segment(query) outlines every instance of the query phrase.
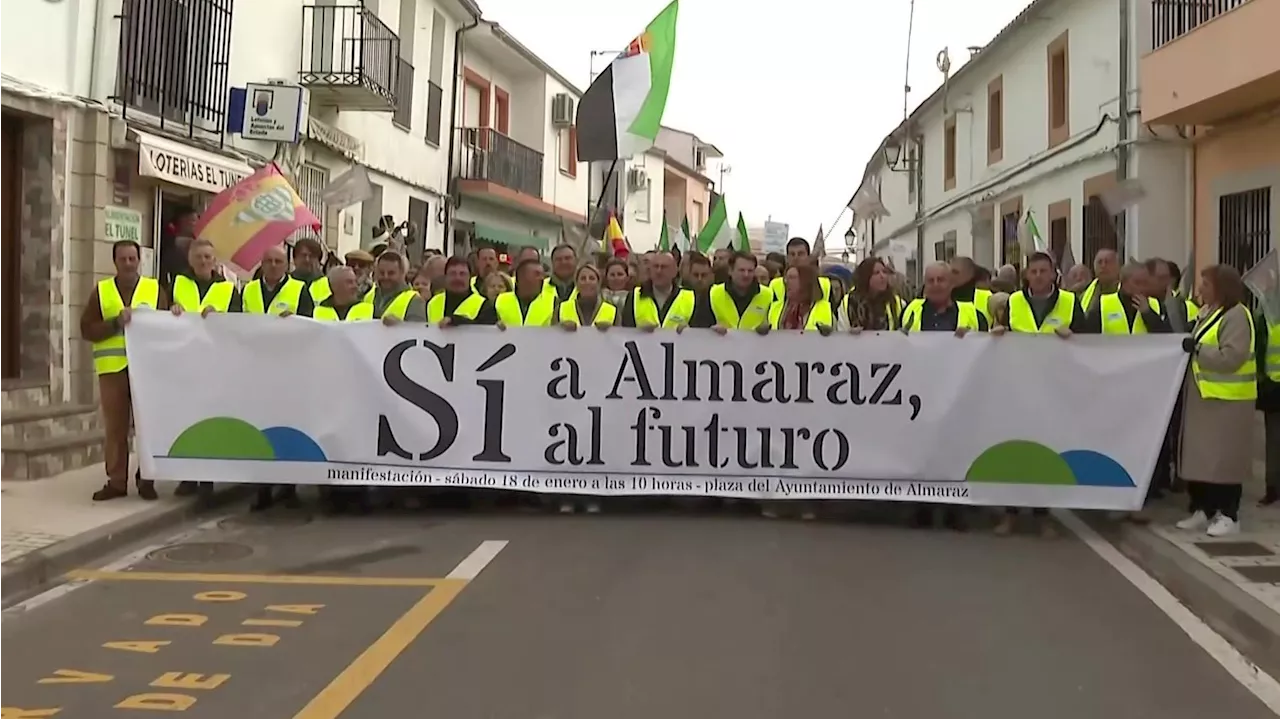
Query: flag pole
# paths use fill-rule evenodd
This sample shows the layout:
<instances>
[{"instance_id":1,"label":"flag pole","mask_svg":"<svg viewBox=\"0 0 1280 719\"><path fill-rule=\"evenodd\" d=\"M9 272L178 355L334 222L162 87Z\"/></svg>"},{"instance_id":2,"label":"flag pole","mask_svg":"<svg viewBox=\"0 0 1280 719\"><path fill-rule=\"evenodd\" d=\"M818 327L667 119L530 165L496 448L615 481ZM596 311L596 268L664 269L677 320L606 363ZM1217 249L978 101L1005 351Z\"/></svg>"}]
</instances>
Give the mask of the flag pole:
<instances>
[{"instance_id":1,"label":"flag pole","mask_svg":"<svg viewBox=\"0 0 1280 719\"><path fill-rule=\"evenodd\" d=\"M619 158L614 158L611 162L609 169L602 178L602 188L592 209L588 217L587 228L589 234L593 225L598 216L609 188L610 181L619 162Z\"/></svg>"}]
</instances>

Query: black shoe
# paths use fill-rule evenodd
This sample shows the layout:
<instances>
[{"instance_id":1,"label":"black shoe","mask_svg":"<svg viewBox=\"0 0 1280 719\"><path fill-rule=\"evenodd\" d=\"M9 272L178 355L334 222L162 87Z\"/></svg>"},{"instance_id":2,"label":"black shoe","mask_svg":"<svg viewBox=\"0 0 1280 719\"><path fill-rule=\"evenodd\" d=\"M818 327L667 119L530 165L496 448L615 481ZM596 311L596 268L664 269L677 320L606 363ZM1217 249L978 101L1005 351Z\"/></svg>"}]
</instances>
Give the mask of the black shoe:
<instances>
[{"instance_id":1,"label":"black shoe","mask_svg":"<svg viewBox=\"0 0 1280 719\"><path fill-rule=\"evenodd\" d=\"M1263 497L1258 501L1258 506L1263 507L1270 506L1280 501L1280 490L1268 488L1265 492Z\"/></svg>"},{"instance_id":2,"label":"black shoe","mask_svg":"<svg viewBox=\"0 0 1280 719\"><path fill-rule=\"evenodd\" d=\"M914 511L911 518L911 526L918 528L928 528L932 527L934 523L933 512L931 508L927 507L921 507Z\"/></svg>"},{"instance_id":3,"label":"black shoe","mask_svg":"<svg viewBox=\"0 0 1280 719\"><path fill-rule=\"evenodd\" d=\"M967 531L967 524L963 515L960 510L954 509L947 509L943 511L943 525L947 528L954 531L961 532Z\"/></svg>"},{"instance_id":4,"label":"black shoe","mask_svg":"<svg viewBox=\"0 0 1280 719\"><path fill-rule=\"evenodd\" d=\"M257 490L257 494L255 500L250 506L250 511L255 512L263 511L269 509L273 504L272 485L263 485Z\"/></svg>"},{"instance_id":5,"label":"black shoe","mask_svg":"<svg viewBox=\"0 0 1280 719\"><path fill-rule=\"evenodd\" d=\"M128 495L127 489L120 489L108 483L98 490L92 496L92 500L96 502L99 501L105 501L125 497Z\"/></svg>"},{"instance_id":6,"label":"black shoe","mask_svg":"<svg viewBox=\"0 0 1280 719\"><path fill-rule=\"evenodd\" d=\"M297 494L296 487L292 485L285 485L276 498L285 508L292 509L297 509L301 507L301 502Z\"/></svg>"},{"instance_id":7,"label":"black shoe","mask_svg":"<svg viewBox=\"0 0 1280 719\"><path fill-rule=\"evenodd\" d=\"M136 478L136 485L139 497L144 500L149 501L154 501L158 499L158 494L155 488L153 481Z\"/></svg>"},{"instance_id":8,"label":"black shoe","mask_svg":"<svg viewBox=\"0 0 1280 719\"><path fill-rule=\"evenodd\" d=\"M174 496L179 497L186 497L195 495L198 490L197 483L190 481L181 481L178 485L174 492Z\"/></svg>"}]
</instances>

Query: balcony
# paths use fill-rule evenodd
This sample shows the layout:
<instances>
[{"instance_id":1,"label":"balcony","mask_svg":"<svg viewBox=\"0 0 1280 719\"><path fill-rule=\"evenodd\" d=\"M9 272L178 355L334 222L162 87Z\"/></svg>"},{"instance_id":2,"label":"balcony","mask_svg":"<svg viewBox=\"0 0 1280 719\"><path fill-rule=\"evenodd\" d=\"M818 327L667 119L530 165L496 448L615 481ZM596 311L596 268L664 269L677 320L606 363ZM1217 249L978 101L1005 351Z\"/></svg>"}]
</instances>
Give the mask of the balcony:
<instances>
[{"instance_id":1,"label":"balcony","mask_svg":"<svg viewBox=\"0 0 1280 719\"><path fill-rule=\"evenodd\" d=\"M198 132L221 139L225 122L231 37L233 0L124 0L121 7L116 86L112 100L121 104L126 119L131 109L156 117L161 128L192 137Z\"/></svg>"},{"instance_id":2,"label":"balcony","mask_svg":"<svg viewBox=\"0 0 1280 719\"><path fill-rule=\"evenodd\" d=\"M1152 0L1152 51L1140 60L1140 85L1143 89L1142 118L1145 123L1208 126L1218 124L1280 100L1280 54L1274 51L1273 29L1280 26L1280 0Z\"/></svg>"},{"instance_id":3,"label":"balcony","mask_svg":"<svg viewBox=\"0 0 1280 719\"><path fill-rule=\"evenodd\" d=\"M458 128L459 161L458 166L458 179L490 183L538 200L542 199L543 166L544 158L542 153L518 143L509 137L490 128Z\"/></svg>"},{"instance_id":4,"label":"balcony","mask_svg":"<svg viewBox=\"0 0 1280 719\"><path fill-rule=\"evenodd\" d=\"M353 5L330 2L303 6L303 44L299 83L310 89L312 102L341 109L393 112L397 109L396 95L399 85L399 38L369 9L360 4Z\"/></svg>"}]
</instances>

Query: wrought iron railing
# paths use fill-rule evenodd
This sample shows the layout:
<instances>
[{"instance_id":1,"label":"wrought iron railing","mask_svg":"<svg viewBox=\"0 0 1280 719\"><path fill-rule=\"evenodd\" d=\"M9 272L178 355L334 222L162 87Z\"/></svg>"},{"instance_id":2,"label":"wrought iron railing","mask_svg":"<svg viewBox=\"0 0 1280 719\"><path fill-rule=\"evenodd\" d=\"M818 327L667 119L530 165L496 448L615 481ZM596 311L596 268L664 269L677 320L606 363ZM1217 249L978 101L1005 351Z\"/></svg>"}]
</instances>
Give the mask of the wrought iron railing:
<instances>
[{"instance_id":1,"label":"wrought iron railing","mask_svg":"<svg viewBox=\"0 0 1280 719\"><path fill-rule=\"evenodd\" d=\"M120 27L115 94L112 99L120 103L126 116L131 108L154 115L162 126L193 136L197 130L222 137L228 96L228 71L231 46L233 0L123 0L119 17Z\"/></svg>"},{"instance_id":2,"label":"wrought iron railing","mask_svg":"<svg viewBox=\"0 0 1280 719\"><path fill-rule=\"evenodd\" d=\"M1152 49L1158 48L1189 33L1198 27L1242 5L1251 0L1152 0Z\"/></svg>"},{"instance_id":3,"label":"wrought iron railing","mask_svg":"<svg viewBox=\"0 0 1280 719\"><path fill-rule=\"evenodd\" d=\"M464 128L458 128L460 153L459 174L460 179L472 179L489 181L535 198L542 199L543 154L519 143L509 137L490 128Z\"/></svg>"},{"instance_id":4,"label":"wrought iron railing","mask_svg":"<svg viewBox=\"0 0 1280 719\"><path fill-rule=\"evenodd\" d=\"M303 6L303 43L300 79L302 85L326 85L363 88L385 99L389 105L394 103L397 81L400 39L365 5L347 5L328 2Z\"/></svg>"}]
</instances>

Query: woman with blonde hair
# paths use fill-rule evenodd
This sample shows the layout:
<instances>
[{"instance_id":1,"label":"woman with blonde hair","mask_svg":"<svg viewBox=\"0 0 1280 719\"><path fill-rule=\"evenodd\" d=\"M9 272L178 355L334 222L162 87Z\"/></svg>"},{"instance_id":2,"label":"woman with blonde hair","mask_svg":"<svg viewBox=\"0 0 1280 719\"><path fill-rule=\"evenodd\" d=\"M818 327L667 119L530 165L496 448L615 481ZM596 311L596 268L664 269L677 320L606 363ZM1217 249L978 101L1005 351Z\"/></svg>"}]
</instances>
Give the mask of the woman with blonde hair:
<instances>
[{"instance_id":1,"label":"woman with blonde hair","mask_svg":"<svg viewBox=\"0 0 1280 719\"><path fill-rule=\"evenodd\" d=\"M1239 511L1244 479L1252 475L1252 444L1255 403L1257 398L1257 371L1254 323L1246 302L1246 288L1236 268L1221 264L1206 268L1200 275L1199 295L1203 305L1189 337L1184 338L1183 347L1191 356L1191 366L1184 382L1178 473L1187 482L1190 515L1176 525L1183 530L1205 530L1209 536L1220 537L1239 532Z\"/></svg>"},{"instance_id":2,"label":"woman with blonde hair","mask_svg":"<svg viewBox=\"0 0 1280 719\"><path fill-rule=\"evenodd\" d=\"M478 284L481 294L487 299L494 302L498 296L504 293L513 291L513 285L510 279L504 274L497 270L492 270L479 280Z\"/></svg>"}]
</instances>

